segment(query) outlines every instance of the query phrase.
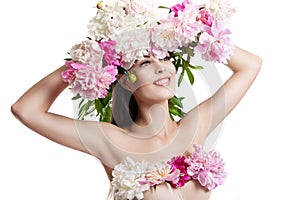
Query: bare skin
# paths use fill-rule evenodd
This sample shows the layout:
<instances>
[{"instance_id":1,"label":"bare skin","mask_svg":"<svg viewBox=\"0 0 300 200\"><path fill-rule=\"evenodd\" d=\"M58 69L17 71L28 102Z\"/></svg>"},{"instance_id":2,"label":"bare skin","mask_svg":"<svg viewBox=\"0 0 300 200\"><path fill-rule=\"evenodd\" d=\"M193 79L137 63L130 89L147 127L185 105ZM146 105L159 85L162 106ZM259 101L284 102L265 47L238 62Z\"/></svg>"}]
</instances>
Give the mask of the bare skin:
<instances>
[{"instance_id":1,"label":"bare skin","mask_svg":"<svg viewBox=\"0 0 300 200\"><path fill-rule=\"evenodd\" d=\"M236 46L234 54L228 62L227 67L233 71L231 76L214 95L202 102L193 109L187 113L185 117L178 122L172 121L168 115L168 99L173 96L174 70L171 61L159 60L153 57L145 58L149 62L144 66L135 68L137 75L137 79L141 81L134 84L123 82L124 87L133 91L139 107L138 119L133 126L123 129L108 123L77 120L53 113L49 112L49 109L57 97L68 85L61 79L61 72L67 69L65 66L59 68L38 82L22 95L11 107L12 112L23 124L39 134L55 142L70 148L93 155L93 152L89 151L83 143L78 133L78 125L84 132L97 134L100 128L113 144L115 143L130 152L150 152L161 148L170 143L179 132L196 132L197 138L192 142L200 144L204 144L207 137L216 126L232 111L242 98L249 88L255 79L261 67L261 58ZM153 84L153 81L166 76L171 78L167 86L160 86ZM146 140L139 140L141 132L153 135ZM107 174L111 180L111 167L106 166ZM186 156L193 150L192 147L185 151ZM208 199L209 195L199 194L204 199ZM150 92L157 95L148 96ZM200 125L195 128L195 123ZM102 161L100 156L96 156ZM34 107L31 105L34 101Z\"/></svg>"}]
</instances>

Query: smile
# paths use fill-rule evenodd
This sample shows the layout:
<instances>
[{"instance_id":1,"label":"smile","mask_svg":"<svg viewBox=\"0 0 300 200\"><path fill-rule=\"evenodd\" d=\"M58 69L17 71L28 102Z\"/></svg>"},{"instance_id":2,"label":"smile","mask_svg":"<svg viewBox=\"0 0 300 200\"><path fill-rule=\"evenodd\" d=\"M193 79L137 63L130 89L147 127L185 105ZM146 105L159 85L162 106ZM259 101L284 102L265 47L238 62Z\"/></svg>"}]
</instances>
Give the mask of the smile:
<instances>
[{"instance_id":1,"label":"smile","mask_svg":"<svg viewBox=\"0 0 300 200\"><path fill-rule=\"evenodd\" d=\"M164 86L168 86L170 82L170 78L168 76L167 78L163 78L158 80L154 82L155 85Z\"/></svg>"}]
</instances>

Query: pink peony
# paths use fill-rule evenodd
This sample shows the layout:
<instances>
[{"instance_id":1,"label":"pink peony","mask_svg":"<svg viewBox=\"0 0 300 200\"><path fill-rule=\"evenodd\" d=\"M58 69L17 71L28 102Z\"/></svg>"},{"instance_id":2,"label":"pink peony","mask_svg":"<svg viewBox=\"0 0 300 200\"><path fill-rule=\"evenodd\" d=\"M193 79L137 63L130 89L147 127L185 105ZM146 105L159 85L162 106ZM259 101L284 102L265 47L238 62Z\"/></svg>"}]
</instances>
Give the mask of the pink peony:
<instances>
[{"instance_id":1,"label":"pink peony","mask_svg":"<svg viewBox=\"0 0 300 200\"><path fill-rule=\"evenodd\" d=\"M171 12L172 10L175 14L175 16L178 16L178 12L184 10L187 4L191 4L192 3L188 0L184 0L181 4L177 4L171 7Z\"/></svg>"},{"instance_id":2,"label":"pink peony","mask_svg":"<svg viewBox=\"0 0 300 200\"><path fill-rule=\"evenodd\" d=\"M107 94L107 90L112 83L116 80L117 70L118 69L114 66L110 65L103 68L97 69L91 66L88 65L84 68L82 68L74 72L75 76L75 80L71 83L72 89L72 91L79 94L85 99L93 100L99 98L104 98Z\"/></svg>"},{"instance_id":3,"label":"pink peony","mask_svg":"<svg viewBox=\"0 0 300 200\"><path fill-rule=\"evenodd\" d=\"M204 24L211 27L213 20L213 18L209 12L205 9L201 9L197 18L197 20L199 20Z\"/></svg>"},{"instance_id":4,"label":"pink peony","mask_svg":"<svg viewBox=\"0 0 300 200\"><path fill-rule=\"evenodd\" d=\"M121 57L116 53L115 49L116 41L112 40L107 40L109 41L102 42L100 41L98 42L101 49L104 50L104 58L108 65L114 65L116 66L121 65Z\"/></svg>"},{"instance_id":5,"label":"pink peony","mask_svg":"<svg viewBox=\"0 0 300 200\"><path fill-rule=\"evenodd\" d=\"M224 164L223 160L217 152L213 151L211 151L207 153L201 151L201 146L197 145L194 145L195 151L187 160L187 162L189 166L187 170L187 174L191 176L193 179L198 180L201 185L205 187L209 190L211 190L224 183L224 178L225 180L226 175L224 171Z\"/></svg>"},{"instance_id":6,"label":"pink peony","mask_svg":"<svg viewBox=\"0 0 300 200\"><path fill-rule=\"evenodd\" d=\"M229 59L232 54L233 50L233 46L231 42L231 40L229 36L231 33L229 29L225 27L223 23L222 22L218 20L214 20L211 27L206 26L204 29L205 31L200 35L199 39L198 44L195 48L201 55L202 53L202 58L208 61L227 63L227 59Z\"/></svg>"},{"instance_id":7,"label":"pink peony","mask_svg":"<svg viewBox=\"0 0 300 200\"><path fill-rule=\"evenodd\" d=\"M200 7L189 4L187 4L185 8L180 12L179 11L178 16L173 19L173 21L175 28L175 35L176 39L180 42L180 46L188 46L191 42L195 42L197 40L197 36L199 32L200 32L202 28L202 24L201 21L197 20L197 18L199 14L199 8Z\"/></svg>"},{"instance_id":8,"label":"pink peony","mask_svg":"<svg viewBox=\"0 0 300 200\"><path fill-rule=\"evenodd\" d=\"M158 163L156 164L151 166L150 169L145 175L138 179L139 183L143 185L145 184L149 184L150 186L151 187L165 182L169 182L173 184L177 184L179 180L180 172L177 168L177 170L172 170L170 165L169 165L165 163Z\"/></svg>"},{"instance_id":9,"label":"pink peony","mask_svg":"<svg viewBox=\"0 0 300 200\"><path fill-rule=\"evenodd\" d=\"M63 81L71 83L74 81L75 77L75 72L80 69L86 67L86 65L78 63L77 63L70 61L66 61L65 64L65 66L69 67L65 72L64 70L61 74L63 79Z\"/></svg>"},{"instance_id":10,"label":"pink peony","mask_svg":"<svg viewBox=\"0 0 300 200\"><path fill-rule=\"evenodd\" d=\"M180 172L179 181L175 184L172 183L173 186L176 187L181 187L190 180L190 176L187 173L187 169L188 165L185 161L185 157L183 156L175 156L177 157L173 157L170 162L167 163L171 165L171 168L172 172L176 170L179 170Z\"/></svg>"}]
</instances>

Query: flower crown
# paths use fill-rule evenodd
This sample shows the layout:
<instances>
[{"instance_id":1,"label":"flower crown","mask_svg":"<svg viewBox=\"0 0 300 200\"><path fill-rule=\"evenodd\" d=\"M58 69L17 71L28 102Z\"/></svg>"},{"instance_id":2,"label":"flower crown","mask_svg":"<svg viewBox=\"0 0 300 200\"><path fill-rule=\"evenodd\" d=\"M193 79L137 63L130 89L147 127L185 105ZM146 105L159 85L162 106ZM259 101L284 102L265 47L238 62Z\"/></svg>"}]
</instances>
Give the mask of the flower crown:
<instances>
[{"instance_id":1,"label":"flower crown","mask_svg":"<svg viewBox=\"0 0 300 200\"><path fill-rule=\"evenodd\" d=\"M88 28L90 36L84 41L72 47L69 53L71 58L66 59L65 65L69 68L61 74L64 81L69 83L71 89L77 96L73 97L73 100L81 98L79 113L78 117L82 119L96 110L99 121L110 121L110 106L112 86L116 81L119 74L125 74L132 83L137 77L129 71L130 68L135 61L143 59L145 54L150 54L160 59L170 55L177 72L181 72L178 81L178 86L182 81L186 73L191 84L195 81L191 70L198 70L203 68L200 66L192 66L190 60L197 52L201 58L207 61L226 63L232 54L233 48L230 37L231 32L227 27L228 21L235 11L234 6L227 0L222 1L218 0L209 0L207 4L194 4L189 0L185 0L181 3L168 7L155 5L154 1L142 0L119 0L110 5L104 4L101 2L97 4L97 14L89 21ZM181 99L174 96L169 102L170 115L182 117L182 108Z\"/></svg>"}]
</instances>

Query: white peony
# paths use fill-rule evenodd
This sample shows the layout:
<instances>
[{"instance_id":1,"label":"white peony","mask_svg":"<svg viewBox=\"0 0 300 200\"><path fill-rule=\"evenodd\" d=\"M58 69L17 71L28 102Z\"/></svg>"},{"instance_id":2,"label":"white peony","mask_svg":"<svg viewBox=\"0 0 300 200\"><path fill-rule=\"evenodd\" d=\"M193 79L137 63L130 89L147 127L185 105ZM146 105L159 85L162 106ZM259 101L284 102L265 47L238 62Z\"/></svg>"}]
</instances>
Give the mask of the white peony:
<instances>
[{"instance_id":1,"label":"white peony","mask_svg":"<svg viewBox=\"0 0 300 200\"><path fill-rule=\"evenodd\" d=\"M74 45L71 49L70 51L70 55L73 61L76 62L84 64L87 64L91 66L98 67L102 67L102 61L104 53L104 52L100 47L98 43L98 42L91 40L85 40L87 41L83 41L79 44Z\"/></svg>"},{"instance_id":2,"label":"white peony","mask_svg":"<svg viewBox=\"0 0 300 200\"><path fill-rule=\"evenodd\" d=\"M103 6L102 8L98 10L96 16L91 19L88 25L89 33L97 40L103 39L106 40L115 36L116 35L120 34L120 30L119 29L123 26L126 16L125 12L121 7L115 6Z\"/></svg>"},{"instance_id":3,"label":"white peony","mask_svg":"<svg viewBox=\"0 0 300 200\"><path fill-rule=\"evenodd\" d=\"M139 183L138 179L144 174L148 167L148 163L144 161L140 162L135 162L131 159L130 158L126 158L123 162L115 166L115 167L112 173L113 177L113 179L111 183L112 184L112 188L116 198L116 200L122 200L127 199L131 200L135 198L139 200L144 198L143 192L149 189L150 188L149 184L143 184L143 185Z\"/></svg>"},{"instance_id":4,"label":"white peony","mask_svg":"<svg viewBox=\"0 0 300 200\"><path fill-rule=\"evenodd\" d=\"M231 18L236 11L236 2L233 2L233 0L209 0L207 4L206 3L206 8L210 11L215 18L220 20L227 21Z\"/></svg>"},{"instance_id":5,"label":"white peony","mask_svg":"<svg viewBox=\"0 0 300 200\"><path fill-rule=\"evenodd\" d=\"M177 40L175 36L176 36L175 28L174 24L172 20L162 20L160 24L153 27L151 31L151 41L153 45L154 45L156 49L160 49L172 51L176 49L177 49L180 44L178 40Z\"/></svg>"},{"instance_id":6,"label":"white peony","mask_svg":"<svg viewBox=\"0 0 300 200\"><path fill-rule=\"evenodd\" d=\"M147 54L146 50L150 48L150 39L149 30L145 29L135 29L131 30L127 30L122 34L115 37L114 39L117 43L116 46L116 52L122 54L122 58L123 62L134 62L135 60L139 60L143 59L145 54Z\"/></svg>"},{"instance_id":7,"label":"white peony","mask_svg":"<svg viewBox=\"0 0 300 200\"><path fill-rule=\"evenodd\" d=\"M117 5L125 8L127 14L144 14L148 12L149 10L153 10L158 7L155 1L150 0L152 1L133 0L119 0L118 2L117 0Z\"/></svg>"}]
</instances>

